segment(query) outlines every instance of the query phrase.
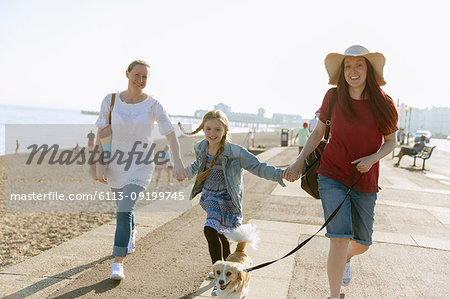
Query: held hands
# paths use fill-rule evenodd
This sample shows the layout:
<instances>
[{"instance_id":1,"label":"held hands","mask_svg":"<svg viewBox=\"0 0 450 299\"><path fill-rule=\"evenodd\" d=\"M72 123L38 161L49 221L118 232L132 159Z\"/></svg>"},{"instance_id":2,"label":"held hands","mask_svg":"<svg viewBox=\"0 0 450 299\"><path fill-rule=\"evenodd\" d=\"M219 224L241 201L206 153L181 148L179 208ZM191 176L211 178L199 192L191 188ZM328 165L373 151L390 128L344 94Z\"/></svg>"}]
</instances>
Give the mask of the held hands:
<instances>
[{"instance_id":1,"label":"held hands","mask_svg":"<svg viewBox=\"0 0 450 299\"><path fill-rule=\"evenodd\" d=\"M297 160L293 163L290 166L284 170L283 174L283 178L290 182L293 182L297 180L301 177L301 173L303 168L304 160Z\"/></svg>"},{"instance_id":2,"label":"held hands","mask_svg":"<svg viewBox=\"0 0 450 299\"><path fill-rule=\"evenodd\" d=\"M187 176L183 163L181 160L175 160L174 163L173 173L173 177L178 181L180 182L184 180Z\"/></svg>"}]
</instances>

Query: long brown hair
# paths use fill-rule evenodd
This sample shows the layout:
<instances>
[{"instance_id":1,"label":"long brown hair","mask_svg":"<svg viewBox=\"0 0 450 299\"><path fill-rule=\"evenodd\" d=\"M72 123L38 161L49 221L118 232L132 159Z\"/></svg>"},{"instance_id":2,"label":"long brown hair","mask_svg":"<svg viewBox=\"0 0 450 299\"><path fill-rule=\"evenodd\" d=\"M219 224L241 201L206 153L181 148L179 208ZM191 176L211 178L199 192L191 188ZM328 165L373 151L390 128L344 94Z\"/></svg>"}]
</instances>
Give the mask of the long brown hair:
<instances>
[{"instance_id":1,"label":"long brown hair","mask_svg":"<svg viewBox=\"0 0 450 299\"><path fill-rule=\"evenodd\" d=\"M362 94L362 98L367 98L370 104L371 110L376 120L379 130L385 135L392 133L397 129L398 114L393 101L380 87L376 79L373 67L368 60L364 58L367 65L367 69L366 84ZM352 120L357 120L358 116L353 109L348 89L348 85L344 75L344 60L342 60L341 67L337 87L337 93L338 97L337 101L343 112L346 117Z\"/></svg>"},{"instance_id":2,"label":"long brown hair","mask_svg":"<svg viewBox=\"0 0 450 299\"><path fill-rule=\"evenodd\" d=\"M215 164L220 155L224 150L225 143L227 139L227 135L229 127L228 120L226 116L222 111L218 110L213 110L208 112L204 115L201 123L197 129L192 132L186 132L182 126L181 122L177 122L180 128L183 133L189 135L193 135L199 132L204 129L205 122L210 120L217 119L224 127L225 133L220 142L220 146L215 155L208 168L197 176L197 180L202 183L208 176L211 170Z\"/></svg>"}]
</instances>

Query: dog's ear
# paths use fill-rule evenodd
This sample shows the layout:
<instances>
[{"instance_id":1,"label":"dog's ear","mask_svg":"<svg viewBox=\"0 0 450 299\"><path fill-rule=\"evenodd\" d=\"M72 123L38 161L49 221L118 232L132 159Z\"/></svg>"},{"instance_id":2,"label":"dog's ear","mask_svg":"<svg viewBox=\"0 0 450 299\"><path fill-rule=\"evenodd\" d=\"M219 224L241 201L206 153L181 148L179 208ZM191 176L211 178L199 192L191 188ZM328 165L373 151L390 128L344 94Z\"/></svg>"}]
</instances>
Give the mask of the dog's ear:
<instances>
[{"instance_id":1,"label":"dog's ear","mask_svg":"<svg viewBox=\"0 0 450 299\"><path fill-rule=\"evenodd\" d=\"M238 268L237 266L238 273L238 277L239 281L243 281L244 279L244 268L240 266Z\"/></svg>"}]
</instances>

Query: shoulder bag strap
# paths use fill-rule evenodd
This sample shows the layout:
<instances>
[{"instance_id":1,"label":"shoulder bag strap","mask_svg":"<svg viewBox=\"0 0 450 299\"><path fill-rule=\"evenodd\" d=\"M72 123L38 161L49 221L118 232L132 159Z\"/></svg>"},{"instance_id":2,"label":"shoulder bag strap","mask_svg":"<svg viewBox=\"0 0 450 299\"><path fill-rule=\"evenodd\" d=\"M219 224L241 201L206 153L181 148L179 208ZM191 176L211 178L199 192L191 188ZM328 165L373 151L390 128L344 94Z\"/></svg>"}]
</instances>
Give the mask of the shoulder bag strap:
<instances>
[{"instance_id":1,"label":"shoulder bag strap","mask_svg":"<svg viewBox=\"0 0 450 299\"><path fill-rule=\"evenodd\" d=\"M324 137L324 139L328 141L330 128L332 112L335 102L337 98L337 87L334 91L332 99L330 104L328 118L326 122L326 129Z\"/></svg>"},{"instance_id":2,"label":"shoulder bag strap","mask_svg":"<svg viewBox=\"0 0 450 299\"><path fill-rule=\"evenodd\" d=\"M112 112L115 102L115 93L112 93L111 103L110 107L109 118L109 124L111 124L111 116Z\"/></svg>"}]
</instances>

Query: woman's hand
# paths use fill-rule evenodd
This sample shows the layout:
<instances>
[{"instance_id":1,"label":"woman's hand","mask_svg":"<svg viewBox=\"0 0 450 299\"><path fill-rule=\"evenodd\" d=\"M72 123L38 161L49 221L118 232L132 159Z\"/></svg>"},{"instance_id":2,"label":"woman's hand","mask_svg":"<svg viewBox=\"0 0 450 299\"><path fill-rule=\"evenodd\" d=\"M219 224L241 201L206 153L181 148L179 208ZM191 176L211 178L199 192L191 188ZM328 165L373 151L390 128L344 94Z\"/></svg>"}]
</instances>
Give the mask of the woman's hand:
<instances>
[{"instance_id":1,"label":"woman's hand","mask_svg":"<svg viewBox=\"0 0 450 299\"><path fill-rule=\"evenodd\" d=\"M107 179L106 174L107 166L109 165L98 162L96 164L96 176L98 181L105 184L107 183Z\"/></svg>"},{"instance_id":2,"label":"woman's hand","mask_svg":"<svg viewBox=\"0 0 450 299\"><path fill-rule=\"evenodd\" d=\"M371 169L372 165L376 163L377 161L377 160L375 161L372 156L366 156L358 159L351 162L351 164L357 164L356 169L361 173L365 173L369 171Z\"/></svg>"},{"instance_id":3,"label":"woman's hand","mask_svg":"<svg viewBox=\"0 0 450 299\"><path fill-rule=\"evenodd\" d=\"M396 146L396 132L392 133L384 136L384 141L382 145L379 150L375 153L371 155L360 158L350 163L353 164L358 164L355 168L362 173L368 172L371 168L373 164L374 164L390 153Z\"/></svg>"},{"instance_id":4,"label":"woman's hand","mask_svg":"<svg viewBox=\"0 0 450 299\"><path fill-rule=\"evenodd\" d=\"M287 168L284 170L283 174L283 178L289 181L289 182L293 182L299 179L301 175L304 163L304 160L302 159L298 159Z\"/></svg>"},{"instance_id":5,"label":"woman's hand","mask_svg":"<svg viewBox=\"0 0 450 299\"><path fill-rule=\"evenodd\" d=\"M184 168L184 165L181 159L179 142L175 134L175 132L172 132L167 135L166 136L167 141L168 139L169 146L172 153L173 161L174 165L172 173L173 177L178 181L183 181L187 176L186 172Z\"/></svg>"}]
</instances>

